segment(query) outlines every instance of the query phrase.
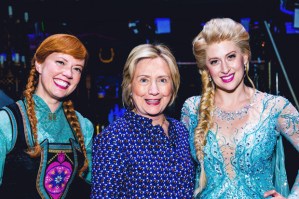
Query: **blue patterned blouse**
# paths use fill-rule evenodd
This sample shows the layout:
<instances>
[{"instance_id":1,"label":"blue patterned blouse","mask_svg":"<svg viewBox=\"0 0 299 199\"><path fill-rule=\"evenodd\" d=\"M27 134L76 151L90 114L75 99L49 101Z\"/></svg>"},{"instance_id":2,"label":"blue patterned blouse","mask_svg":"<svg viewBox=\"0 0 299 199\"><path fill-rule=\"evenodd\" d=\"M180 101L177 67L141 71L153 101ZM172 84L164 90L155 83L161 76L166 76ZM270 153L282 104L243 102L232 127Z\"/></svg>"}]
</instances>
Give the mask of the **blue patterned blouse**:
<instances>
[{"instance_id":1,"label":"blue patterned blouse","mask_svg":"<svg viewBox=\"0 0 299 199\"><path fill-rule=\"evenodd\" d=\"M288 187L286 179L286 175L283 171L284 167L284 162L280 135L285 136L299 152L299 114L295 107L286 99L282 97L256 91L254 98L251 104L234 113L222 111L218 110L214 111L213 119L214 123L207 135L207 142L204 148L204 166L207 178L207 185L203 191L195 198L206 199L262 199L264 192L274 189L283 194L290 199L299 199L299 174L297 177L290 194L288 196ZM192 156L196 159L194 144L194 131L198 122L198 113L200 102L200 96L194 96L187 99L183 106L181 119L189 131L190 135L190 143ZM200 168L198 164L197 180L200 170ZM298 153L295 159L298 165ZM197 187L199 182L196 180Z\"/></svg>"},{"instance_id":2,"label":"blue patterned blouse","mask_svg":"<svg viewBox=\"0 0 299 199\"><path fill-rule=\"evenodd\" d=\"M93 146L92 192L91 198L182 198L192 198L194 186L195 172L194 165L191 157L188 139L188 131L181 122L171 118L167 118L169 124L169 137L166 136L160 125L153 126L151 119L137 115L133 112L127 110L124 115L106 128L95 138Z\"/></svg>"}]
</instances>

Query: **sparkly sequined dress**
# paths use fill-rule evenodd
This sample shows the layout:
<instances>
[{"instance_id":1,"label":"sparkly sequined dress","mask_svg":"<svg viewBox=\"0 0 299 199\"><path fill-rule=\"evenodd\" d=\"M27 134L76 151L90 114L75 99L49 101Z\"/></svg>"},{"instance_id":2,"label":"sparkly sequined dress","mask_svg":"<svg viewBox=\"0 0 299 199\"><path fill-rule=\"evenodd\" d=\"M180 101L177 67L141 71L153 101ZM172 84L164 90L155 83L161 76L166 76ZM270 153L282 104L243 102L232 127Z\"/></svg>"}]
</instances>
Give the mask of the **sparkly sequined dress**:
<instances>
[{"instance_id":1,"label":"sparkly sequined dress","mask_svg":"<svg viewBox=\"0 0 299 199\"><path fill-rule=\"evenodd\" d=\"M288 188L286 176L284 169L283 149L280 135L284 136L299 152L299 113L295 108L287 99L258 91L256 90L252 103L235 113L231 113L215 109L213 116L213 127L209 131L207 135L207 143L204 149L204 165L207 178L207 187L196 197L203 199L219 199L217 198L230 199L234 198L243 199L252 199L263 198L264 192L275 189L283 194L288 194ZM194 144L194 131L198 122L198 112L200 101L200 96L194 96L187 99L182 107L181 119L189 131L192 156L196 160ZM288 198L299 198L299 174L297 177ZM201 169L198 165L196 188L198 185L198 177ZM297 153L295 158L299 159Z\"/></svg>"}]
</instances>

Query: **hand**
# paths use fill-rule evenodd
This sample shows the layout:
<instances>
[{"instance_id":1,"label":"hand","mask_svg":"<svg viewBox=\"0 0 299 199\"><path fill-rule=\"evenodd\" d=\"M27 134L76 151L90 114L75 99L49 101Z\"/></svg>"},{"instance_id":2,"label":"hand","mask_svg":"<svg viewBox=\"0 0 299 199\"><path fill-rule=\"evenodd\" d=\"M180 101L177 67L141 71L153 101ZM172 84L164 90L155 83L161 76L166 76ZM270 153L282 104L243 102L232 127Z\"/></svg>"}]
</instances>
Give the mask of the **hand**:
<instances>
[{"instance_id":1,"label":"hand","mask_svg":"<svg viewBox=\"0 0 299 199\"><path fill-rule=\"evenodd\" d=\"M275 190L271 190L264 193L264 198L269 197L267 196L272 196L272 199L287 199L284 197Z\"/></svg>"}]
</instances>

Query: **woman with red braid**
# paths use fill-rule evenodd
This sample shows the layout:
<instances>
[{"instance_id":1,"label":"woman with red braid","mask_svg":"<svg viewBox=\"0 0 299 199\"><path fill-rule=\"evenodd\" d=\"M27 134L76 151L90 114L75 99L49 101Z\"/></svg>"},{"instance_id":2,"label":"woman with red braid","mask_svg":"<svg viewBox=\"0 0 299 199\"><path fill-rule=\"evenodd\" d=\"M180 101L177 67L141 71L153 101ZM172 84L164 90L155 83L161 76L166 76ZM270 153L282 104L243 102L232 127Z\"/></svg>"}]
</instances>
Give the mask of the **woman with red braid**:
<instances>
[{"instance_id":1,"label":"woman with red braid","mask_svg":"<svg viewBox=\"0 0 299 199\"><path fill-rule=\"evenodd\" d=\"M68 198L89 198L89 184L91 177L91 146L93 133L94 129L92 123L75 110L72 102L67 98L76 88L80 80L82 71L86 63L88 56L87 50L78 38L72 35L66 34L55 34L45 39L37 49L32 60L30 73L24 94L24 99L3 108L0 112L0 197L29 199L42 198L51 198L55 199Z\"/></svg>"}]
</instances>

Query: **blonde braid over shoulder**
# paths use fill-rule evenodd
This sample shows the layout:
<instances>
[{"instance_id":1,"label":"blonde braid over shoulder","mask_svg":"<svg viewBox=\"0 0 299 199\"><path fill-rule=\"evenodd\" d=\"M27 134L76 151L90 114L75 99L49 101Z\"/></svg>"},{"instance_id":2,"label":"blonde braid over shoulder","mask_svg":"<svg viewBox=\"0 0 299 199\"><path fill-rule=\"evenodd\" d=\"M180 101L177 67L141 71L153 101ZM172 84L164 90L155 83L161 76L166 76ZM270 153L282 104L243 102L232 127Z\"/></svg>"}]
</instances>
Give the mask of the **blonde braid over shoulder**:
<instances>
[{"instance_id":1,"label":"blonde braid over shoulder","mask_svg":"<svg viewBox=\"0 0 299 199\"><path fill-rule=\"evenodd\" d=\"M204 147L206 143L206 138L208 131L212 126L212 114L214 107L213 108L214 100L214 86L213 82L209 80L209 75L207 71L203 70L201 74L202 82L202 93L199 111L199 121L197 126L195 129L194 138L196 153L196 155L201 165L201 171L200 175L199 186L195 191L195 195L203 190L206 184L206 177L204 169L204 161L203 163L204 155Z\"/></svg>"},{"instance_id":2,"label":"blonde braid over shoulder","mask_svg":"<svg viewBox=\"0 0 299 199\"><path fill-rule=\"evenodd\" d=\"M70 100L63 102L63 106L66 117L68 121L75 133L85 158L84 164L80 170L79 171L79 175L81 178L83 173L88 167L88 162L86 148L84 143L84 139L78 119L77 114L76 116L75 110L73 104L71 100Z\"/></svg>"}]
</instances>

